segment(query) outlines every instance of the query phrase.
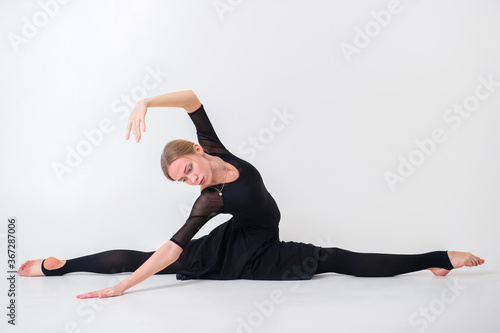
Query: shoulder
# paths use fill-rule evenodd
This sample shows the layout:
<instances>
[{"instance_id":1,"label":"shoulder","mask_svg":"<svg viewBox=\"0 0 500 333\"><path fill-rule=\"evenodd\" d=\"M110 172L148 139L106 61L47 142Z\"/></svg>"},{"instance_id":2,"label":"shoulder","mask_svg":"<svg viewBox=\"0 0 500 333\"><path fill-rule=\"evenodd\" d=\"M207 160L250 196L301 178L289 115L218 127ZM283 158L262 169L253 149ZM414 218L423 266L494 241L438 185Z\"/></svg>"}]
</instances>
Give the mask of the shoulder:
<instances>
[{"instance_id":1,"label":"shoulder","mask_svg":"<svg viewBox=\"0 0 500 333\"><path fill-rule=\"evenodd\" d=\"M198 202L202 204L211 202L216 199L220 197L218 194L217 190L214 188L209 186L201 187L201 191L199 196L196 201L197 204Z\"/></svg>"},{"instance_id":2,"label":"shoulder","mask_svg":"<svg viewBox=\"0 0 500 333\"><path fill-rule=\"evenodd\" d=\"M194 203L193 206L192 214L196 215L203 214L207 214L213 212L220 212L223 207L223 199L214 188L208 187L201 191L199 196Z\"/></svg>"}]
</instances>

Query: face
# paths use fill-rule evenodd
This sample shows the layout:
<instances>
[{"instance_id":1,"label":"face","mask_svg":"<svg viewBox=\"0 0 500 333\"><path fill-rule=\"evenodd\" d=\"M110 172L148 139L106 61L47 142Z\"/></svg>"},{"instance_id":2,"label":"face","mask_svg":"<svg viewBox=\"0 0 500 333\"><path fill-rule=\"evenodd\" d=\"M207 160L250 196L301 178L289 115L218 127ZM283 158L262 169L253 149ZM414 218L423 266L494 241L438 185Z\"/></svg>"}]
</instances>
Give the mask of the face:
<instances>
[{"instance_id":1,"label":"face","mask_svg":"<svg viewBox=\"0 0 500 333\"><path fill-rule=\"evenodd\" d=\"M202 157L203 151L199 145L195 145L195 154L186 155L177 159L171 163L168 169L169 175L176 181L184 182L189 185L202 185L211 183L212 174L209 161Z\"/></svg>"}]
</instances>

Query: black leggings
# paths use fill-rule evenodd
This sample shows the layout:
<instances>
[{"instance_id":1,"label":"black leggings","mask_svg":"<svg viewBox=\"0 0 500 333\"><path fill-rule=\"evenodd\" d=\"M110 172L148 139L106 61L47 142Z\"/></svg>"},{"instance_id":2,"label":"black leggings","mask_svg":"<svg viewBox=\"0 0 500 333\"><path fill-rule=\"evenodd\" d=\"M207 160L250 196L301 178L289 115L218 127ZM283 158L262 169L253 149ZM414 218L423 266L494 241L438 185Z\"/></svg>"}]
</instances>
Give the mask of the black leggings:
<instances>
[{"instance_id":1,"label":"black leggings","mask_svg":"<svg viewBox=\"0 0 500 333\"><path fill-rule=\"evenodd\" d=\"M320 248L319 254L318 265L315 274L331 272L364 277L388 277L435 267L450 270L453 268L446 251L437 251L420 254L391 254L361 253L353 252L334 247L335 248Z\"/></svg>"},{"instance_id":2,"label":"black leggings","mask_svg":"<svg viewBox=\"0 0 500 333\"><path fill-rule=\"evenodd\" d=\"M58 276L74 272L88 272L108 274L127 272L133 272L139 268L155 251L149 252L144 252L132 250L110 250L107 251L80 257L68 260L66 262L61 268L53 270L48 270L43 266L45 259L42 263L42 272L47 276ZM177 261L155 274L174 274L183 269L182 265Z\"/></svg>"},{"instance_id":3,"label":"black leggings","mask_svg":"<svg viewBox=\"0 0 500 333\"><path fill-rule=\"evenodd\" d=\"M365 277L387 277L421 270L433 267L443 268L449 270L453 268L446 251L437 251L420 254L407 255L393 254L358 253L349 251L334 247L335 248L319 248L318 264L315 274L330 272ZM53 270L45 269L42 261L42 271L47 276L58 276L73 272L88 272L109 274L113 273L132 272L141 266L154 252L144 252L132 250L112 250L67 260L61 268ZM174 274L186 267L177 261L155 274Z\"/></svg>"}]
</instances>

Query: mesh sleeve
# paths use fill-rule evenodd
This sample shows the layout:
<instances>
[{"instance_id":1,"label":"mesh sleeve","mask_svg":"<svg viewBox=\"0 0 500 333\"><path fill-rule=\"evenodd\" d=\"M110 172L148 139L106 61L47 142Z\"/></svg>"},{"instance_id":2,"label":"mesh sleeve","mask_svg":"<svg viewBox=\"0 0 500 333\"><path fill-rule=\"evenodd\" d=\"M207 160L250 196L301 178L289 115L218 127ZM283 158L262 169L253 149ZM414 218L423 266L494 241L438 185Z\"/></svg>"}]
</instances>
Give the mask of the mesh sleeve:
<instances>
[{"instance_id":1,"label":"mesh sleeve","mask_svg":"<svg viewBox=\"0 0 500 333\"><path fill-rule=\"evenodd\" d=\"M195 111L188 114L195 125L199 144L204 150L206 152L211 155L216 154L228 154L228 150L224 146L219 139L206 113L203 104Z\"/></svg>"},{"instance_id":2,"label":"mesh sleeve","mask_svg":"<svg viewBox=\"0 0 500 333\"><path fill-rule=\"evenodd\" d=\"M206 188L195 202L188 218L185 223L170 240L184 249L189 242L208 220L222 212L223 204L223 200L222 196L219 196L217 190L210 188Z\"/></svg>"}]
</instances>

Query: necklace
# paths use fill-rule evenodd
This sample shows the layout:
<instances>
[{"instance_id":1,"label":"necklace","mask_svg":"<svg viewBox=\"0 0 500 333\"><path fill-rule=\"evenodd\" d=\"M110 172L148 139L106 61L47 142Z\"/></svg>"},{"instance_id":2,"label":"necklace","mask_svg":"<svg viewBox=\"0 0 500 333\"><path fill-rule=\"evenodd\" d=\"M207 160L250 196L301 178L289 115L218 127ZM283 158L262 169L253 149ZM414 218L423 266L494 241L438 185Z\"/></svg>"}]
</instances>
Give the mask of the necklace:
<instances>
[{"instance_id":1,"label":"necklace","mask_svg":"<svg viewBox=\"0 0 500 333\"><path fill-rule=\"evenodd\" d=\"M222 193L222 191L224 187L226 182L227 168L227 164L225 164L225 171L224 182L222 186L221 190L219 190L216 188L212 186L212 188L216 189L219 193L219 197L220 196L224 195Z\"/></svg>"}]
</instances>

